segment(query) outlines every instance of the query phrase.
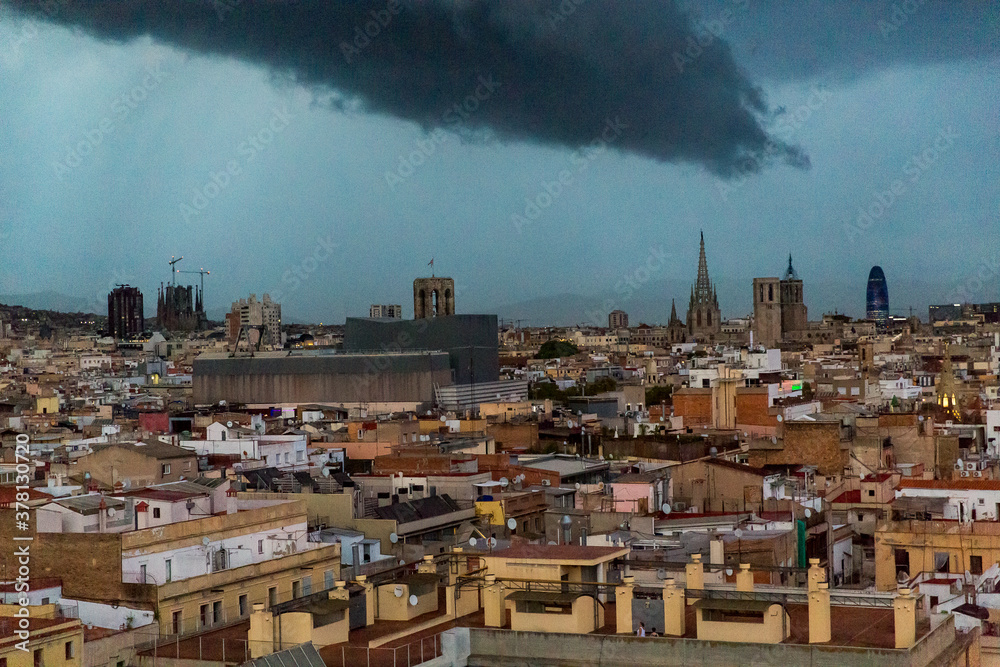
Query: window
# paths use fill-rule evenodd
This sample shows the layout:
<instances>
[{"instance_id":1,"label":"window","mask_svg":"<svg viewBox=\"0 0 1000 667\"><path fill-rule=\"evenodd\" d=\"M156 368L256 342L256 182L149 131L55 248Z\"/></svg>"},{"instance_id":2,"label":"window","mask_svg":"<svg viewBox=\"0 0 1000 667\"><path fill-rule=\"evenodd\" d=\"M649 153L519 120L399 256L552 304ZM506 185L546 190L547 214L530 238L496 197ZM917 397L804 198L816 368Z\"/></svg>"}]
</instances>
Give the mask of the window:
<instances>
[{"instance_id":1,"label":"window","mask_svg":"<svg viewBox=\"0 0 1000 667\"><path fill-rule=\"evenodd\" d=\"M171 468L170 464L162 464L161 468L161 472L162 476L165 476L170 474L171 472Z\"/></svg>"},{"instance_id":2,"label":"window","mask_svg":"<svg viewBox=\"0 0 1000 667\"><path fill-rule=\"evenodd\" d=\"M222 601L214 601L212 607L213 623L218 624L222 623L223 619Z\"/></svg>"},{"instance_id":3,"label":"window","mask_svg":"<svg viewBox=\"0 0 1000 667\"><path fill-rule=\"evenodd\" d=\"M168 558L165 562L165 582L169 582L172 581L172 560Z\"/></svg>"},{"instance_id":4,"label":"window","mask_svg":"<svg viewBox=\"0 0 1000 667\"><path fill-rule=\"evenodd\" d=\"M307 576L302 579L302 594L306 596L311 595L311 576Z\"/></svg>"},{"instance_id":5,"label":"window","mask_svg":"<svg viewBox=\"0 0 1000 667\"><path fill-rule=\"evenodd\" d=\"M42 661L43 653L43 649L35 649L33 653L33 661L34 667L41 667L43 663Z\"/></svg>"},{"instance_id":6,"label":"window","mask_svg":"<svg viewBox=\"0 0 1000 667\"><path fill-rule=\"evenodd\" d=\"M290 456L288 452L285 452L284 456L284 460L285 464L288 464L290 461Z\"/></svg>"},{"instance_id":7,"label":"window","mask_svg":"<svg viewBox=\"0 0 1000 667\"><path fill-rule=\"evenodd\" d=\"M180 634L182 629L182 610L177 610L172 613L172 630L173 634Z\"/></svg>"},{"instance_id":8,"label":"window","mask_svg":"<svg viewBox=\"0 0 1000 667\"><path fill-rule=\"evenodd\" d=\"M270 587L268 590L268 606L271 607L275 606L278 602L277 589L276 587Z\"/></svg>"},{"instance_id":9,"label":"window","mask_svg":"<svg viewBox=\"0 0 1000 667\"><path fill-rule=\"evenodd\" d=\"M982 562L982 556L974 555L970 555L970 573L974 575L981 575L983 571Z\"/></svg>"},{"instance_id":10,"label":"window","mask_svg":"<svg viewBox=\"0 0 1000 667\"><path fill-rule=\"evenodd\" d=\"M300 462L303 461L303 452L301 451L297 451L296 454L296 461Z\"/></svg>"},{"instance_id":11,"label":"window","mask_svg":"<svg viewBox=\"0 0 1000 667\"><path fill-rule=\"evenodd\" d=\"M202 604L200 607L200 619L201 627L207 627L209 623L208 610L209 608L207 604Z\"/></svg>"},{"instance_id":12,"label":"window","mask_svg":"<svg viewBox=\"0 0 1000 667\"><path fill-rule=\"evenodd\" d=\"M147 583L147 565L143 563L140 567L139 582L142 583Z\"/></svg>"},{"instance_id":13,"label":"window","mask_svg":"<svg viewBox=\"0 0 1000 667\"><path fill-rule=\"evenodd\" d=\"M157 519L161 518L161 508L157 507L153 507L153 518Z\"/></svg>"},{"instance_id":14,"label":"window","mask_svg":"<svg viewBox=\"0 0 1000 667\"><path fill-rule=\"evenodd\" d=\"M242 617L247 615L248 609L248 599L246 594L241 594L238 599L239 611L239 615Z\"/></svg>"},{"instance_id":15,"label":"window","mask_svg":"<svg viewBox=\"0 0 1000 667\"><path fill-rule=\"evenodd\" d=\"M950 560L949 552L934 552L934 564L935 572L942 573L946 573L950 572L949 566Z\"/></svg>"},{"instance_id":16,"label":"window","mask_svg":"<svg viewBox=\"0 0 1000 667\"><path fill-rule=\"evenodd\" d=\"M64 646L65 656L65 660L72 660L75 656L75 647L73 641L67 641Z\"/></svg>"},{"instance_id":17,"label":"window","mask_svg":"<svg viewBox=\"0 0 1000 667\"><path fill-rule=\"evenodd\" d=\"M324 587L327 589L332 589L334 586L334 575L332 570L327 570L324 574Z\"/></svg>"},{"instance_id":18,"label":"window","mask_svg":"<svg viewBox=\"0 0 1000 667\"><path fill-rule=\"evenodd\" d=\"M301 597L302 591L302 582L298 580L292 582L292 598L297 598Z\"/></svg>"},{"instance_id":19,"label":"window","mask_svg":"<svg viewBox=\"0 0 1000 667\"><path fill-rule=\"evenodd\" d=\"M869 489L867 493L867 494L869 497L873 497L875 496L875 492L874 489Z\"/></svg>"},{"instance_id":20,"label":"window","mask_svg":"<svg viewBox=\"0 0 1000 667\"><path fill-rule=\"evenodd\" d=\"M262 540L258 540L258 543L257 548L258 554L263 554L264 552L264 541Z\"/></svg>"}]
</instances>

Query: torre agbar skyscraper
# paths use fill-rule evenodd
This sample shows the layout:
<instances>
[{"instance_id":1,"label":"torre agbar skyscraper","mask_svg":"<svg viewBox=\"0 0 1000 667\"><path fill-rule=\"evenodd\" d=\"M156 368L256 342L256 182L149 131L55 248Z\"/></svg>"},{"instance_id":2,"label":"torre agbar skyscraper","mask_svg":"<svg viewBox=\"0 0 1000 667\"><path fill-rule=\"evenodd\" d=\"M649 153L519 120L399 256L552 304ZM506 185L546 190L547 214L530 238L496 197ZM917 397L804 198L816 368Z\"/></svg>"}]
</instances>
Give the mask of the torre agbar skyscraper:
<instances>
[{"instance_id":1,"label":"torre agbar skyscraper","mask_svg":"<svg viewBox=\"0 0 1000 667\"><path fill-rule=\"evenodd\" d=\"M889 313L889 302L887 285L884 273L880 266L873 266L870 272L867 285L866 314L867 319L874 321L879 331L883 331L887 329Z\"/></svg>"}]
</instances>

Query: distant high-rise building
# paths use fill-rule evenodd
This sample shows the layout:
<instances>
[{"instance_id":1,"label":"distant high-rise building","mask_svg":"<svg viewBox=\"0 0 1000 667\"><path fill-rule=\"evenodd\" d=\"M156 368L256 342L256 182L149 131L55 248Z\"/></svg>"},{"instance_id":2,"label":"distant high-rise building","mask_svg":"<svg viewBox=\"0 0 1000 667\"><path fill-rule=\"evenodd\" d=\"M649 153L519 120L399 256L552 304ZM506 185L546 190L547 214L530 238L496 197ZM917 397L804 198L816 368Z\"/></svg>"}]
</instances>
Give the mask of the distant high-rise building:
<instances>
[{"instance_id":1,"label":"distant high-rise building","mask_svg":"<svg viewBox=\"0 0 1000 667\"><path fill-rule=\"evenodd\" d=\"M609 328L613 329L628 328L628 317L627 313L621 310L614 310L608 316L608 324Z\"/></svg>"},{"instance_id":2,"label":"distant high-rise building","mask_svg":"<svg viewBox=\"0 0 1000 667\"><path fill-rule=\"evenodd\" d=\"M708 272L703 231L701 237L698 270L696 282L692 289L687 316L688 334L700 342L711 341L721 332L721 311L718 304L716 288L712 285Z\"/></svg>"},{"instance_id":3,"label":"distant high-rise building","mask_svg":"<svg viewBox=\"0 0 1000 667\"><path fill-rule=\"evenodd\" d=\"M886 279L883 271L880 266L873 266L870 272L867 285L866 314L867 319L874 321L879 332L887 331L889 315L889 300Z\"/></svg>"},{"instance_id":4,"label":"distant high-rise building","mask_svg":"<svg viewBox=\"0 0 1000 667\"><path fill-rule=\"evenodd\" d=\"M251 294L248 299L242 299L232 304L231 310L226 316L227 329L230 345L235 346L239 339L241 332L245 331L245 338L252 347L281 345L281 308L280 304L273 302L268 294L264 294L263 299L259 302L255 294Z\"/></svg>"},{"instance_id":5,"label":"distant high-rise building","mask_svg":"<svg viewBox=\"0 0 1000 667\"><path fill-rule=\"evenodd\" d=\"M157 310L157 322L159 327L166 330L179 331L194 331L203 329L207 324L207 319L204 312L203 295L197 286L166 285L165 288L162 283L158 293Z\"/></svg>"},{"instance_id":6,"label":"distant high-rise building","mask_svg":"<svg viewBox=\"0 0 1000 667\"><path fill-rule=\"evenodd\" d=\"M380 305L374 304L370 306L370 313L369 317L381 319L402 319L402 309L401 305Z\"/></svg>"},{"instance_id":7,"label":"distant high-rise building","mask_svg":"<svg viewBox=\"0 0 1000 667\"><path fill-rule=\"evenodd\" d=\"M414 304L414 319L421 319L455 314L455 295L453 279L441 277L417 278L413 282Z\"/></svg>"},{"instance_id":8,"label":"distant high-rise building","mask_svg":"<svg viewBox=\"0 0 1000 667\"><path fill-rule=\"evenodd\" d=\"M117 339L125 339L133 337L142 333L144 329L143 295L138 288L127 285L119 285L108 294L108 335Z\"/></svg>"}]
</instances>

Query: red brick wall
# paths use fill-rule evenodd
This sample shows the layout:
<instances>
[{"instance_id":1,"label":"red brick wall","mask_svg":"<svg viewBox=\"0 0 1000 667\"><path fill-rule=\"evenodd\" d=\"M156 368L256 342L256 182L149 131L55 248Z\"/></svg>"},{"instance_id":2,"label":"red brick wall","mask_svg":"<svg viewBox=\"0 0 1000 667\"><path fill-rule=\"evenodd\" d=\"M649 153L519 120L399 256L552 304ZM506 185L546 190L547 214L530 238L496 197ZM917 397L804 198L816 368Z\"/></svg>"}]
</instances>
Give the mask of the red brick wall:
<instances>
[{"instance_id":1,"label":"red brick wall","mask_svg":"<svg viewBox=\"0 0 1000 667\"><path fill-rule=\"evenodd\" d=\"M754 426L776 427L778 423L775 415L769 413L768 406L768 396L766 392L744 392L738 390L736 394L736 420L738 424L744 424Z\"/></svg>"},{"instance_id":2,"label":"red brick wall","mask_svg":"<svg viewBox=\"0 0 1000 667\"><path fill-rule=\"evenodd\" d=\"M700 425L710 425L712 421L712 398L710 390L700 390L682 389L673 394L674 415L684 417L684 425L688 427Z\"/></svg>"}]
</instances>

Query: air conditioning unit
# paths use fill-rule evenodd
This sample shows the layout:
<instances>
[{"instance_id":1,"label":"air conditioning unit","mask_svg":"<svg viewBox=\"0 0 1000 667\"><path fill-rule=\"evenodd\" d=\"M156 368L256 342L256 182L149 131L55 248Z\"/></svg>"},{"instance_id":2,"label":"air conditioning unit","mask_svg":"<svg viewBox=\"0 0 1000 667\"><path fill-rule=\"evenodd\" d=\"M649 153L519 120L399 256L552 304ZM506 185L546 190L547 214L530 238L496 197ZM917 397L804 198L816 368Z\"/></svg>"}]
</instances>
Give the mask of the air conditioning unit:
<instances>
[{"instance_id":1,"label":"air conditioning unit","mask_svg":"<svg viewBox=\"0 0 1000 667\"><path fill-rule=\"evenodd\" d=\"M963 470L964 468L962 463L960 462L959 462L955 464L954 469L958 471Z\"/></svg>"},{"instance_id":2,"label":"air conditioning unit","mask_svg":"<svg viewBox=\"0 0 1000 667\"><path fill-rule=\"evenodd\" d=\"M968 477L970 476L968 471L962 471L960 475L962 477Z\"/></svg>"},{"instance_id":3,"label":"air conditioning unit","mask_svg":"<svg viewBox=\"0 0 1000 667\"><path fill-rule=\"evenodd\" d=\"M685 511L687 508L686 502L681 501L677 501L672 504L672 511Z\"/></svg>"},{"instance_id":4,"label":"air conditioning unit","mask_svg":"<svg viewBox=\"0 0 1000 667\"><path fill-rule=\"evenodd\" d=\"M982 476L982 471L976 470L977 471L973 471L972 476L981 478Z\"/></svg>"},{"instance_id":5,"label":"air conditioning unit","mask_svg":"<svg viewBox=\"0 0 1000 667\"><path fill-rule=\"evenodd\" d=\"M966 463L966 469L970 471L972 471L976 469L976 464L973 462L970 462Z\"/></svg>"}]
</instances>

